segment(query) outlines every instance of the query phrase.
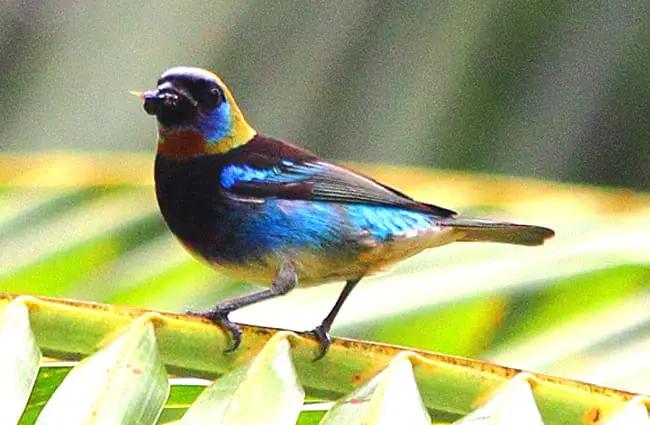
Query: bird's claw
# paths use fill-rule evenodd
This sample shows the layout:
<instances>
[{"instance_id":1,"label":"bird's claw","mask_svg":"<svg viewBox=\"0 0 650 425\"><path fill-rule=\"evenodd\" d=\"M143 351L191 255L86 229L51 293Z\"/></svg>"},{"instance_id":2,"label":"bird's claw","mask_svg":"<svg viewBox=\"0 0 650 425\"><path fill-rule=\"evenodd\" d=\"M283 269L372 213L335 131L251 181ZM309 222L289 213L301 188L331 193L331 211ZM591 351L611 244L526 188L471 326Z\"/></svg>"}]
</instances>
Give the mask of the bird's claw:
<instances>
[{"instance_id":1,"label":"bird's claw","mask_svg":"<svg viewBox=\"0 0 650 425\"><path fill-rule=\"evenodd\" d=\"M187 311L185 315L203 318L208 320L215 324L220 326L226 330L231 334L232 341L231 346L224 350L224 353L230 353L236 350L240 346L242 338L242 331L240 327L229 319L230 309L223 309L218 307L218 306L205 312L193 311Z\"/></svg>"},{"instance_id":2,"label":"bird's claw","mask_svg":"<svg viewBox=\"0 0 650 425\"><path fill-rule=\"evenodd\" d=\"M329 331L325 329L322 323L315 328L309 333L313 334L320 344L321 346L321 350L318 356L313 361L317 361L323 358L327 352L331 344L331 340L330 336Z\"/></svg>"}]
</instances>

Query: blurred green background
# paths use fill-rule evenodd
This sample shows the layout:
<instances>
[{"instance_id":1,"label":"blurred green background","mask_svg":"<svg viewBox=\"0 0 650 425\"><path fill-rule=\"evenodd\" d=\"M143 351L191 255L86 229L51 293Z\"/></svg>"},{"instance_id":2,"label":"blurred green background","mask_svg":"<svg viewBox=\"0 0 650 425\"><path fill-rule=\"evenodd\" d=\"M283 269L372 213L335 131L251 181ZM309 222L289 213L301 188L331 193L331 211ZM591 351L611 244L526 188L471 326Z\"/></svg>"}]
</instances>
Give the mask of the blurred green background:
<instances>
[{"instance_id":1,"label":"blurred green background","mask_svg":"<svg viewBox=\"0 0 650 425\"><path fill-rule=\"evenodd\" d=\"M650 94L650 3L644 0L592 1L527 1L523 0L449 1L215 1L108 2L5 0L0 8L0 141L1 150L71 149L92 151L153 150L153 123L126 91L151 88L164 69L178 64L195 65L215 70L228 83L249 119L259 131L294 141L331 158L359 161L399 163L641 188L650 186L649 102Z\"/></svg>"},{"instance_id":2,"label":"blurred green background","mask_svg":"<svg viewBox=\"0 0 650 425\"><path fill-rule=\"evenodd\" d=\"M217 301L252 289L192 260L169 235L157 211L151 183L156 124L127 91L152 88L161 72L174 65L196 65L217 71L228 84L251 123L261 132L290 140L334 160L409 166L363 169L418 198L477 215L548 225L559 235L544 247L532 249L494 245L456 244L419 255L387 275L364 281L343 308L333 334L395 343L449 353L485 358L512 365L650 393L648 288L650 283L650 196L642 193L650 185L650 104L650 1L529 1L522 0L381 2L359 1L108 2L5 0L0 8L0 176L0 290L75 298L180 311L211 306ZM315 326L331 307L341 287L340 283L304 290L236 313L234 320L302 330ZM620 190L486 177L479 172L625 188ZM440 173L413 166L452 169L457 173Z\"/></svg>"}]
</instances>

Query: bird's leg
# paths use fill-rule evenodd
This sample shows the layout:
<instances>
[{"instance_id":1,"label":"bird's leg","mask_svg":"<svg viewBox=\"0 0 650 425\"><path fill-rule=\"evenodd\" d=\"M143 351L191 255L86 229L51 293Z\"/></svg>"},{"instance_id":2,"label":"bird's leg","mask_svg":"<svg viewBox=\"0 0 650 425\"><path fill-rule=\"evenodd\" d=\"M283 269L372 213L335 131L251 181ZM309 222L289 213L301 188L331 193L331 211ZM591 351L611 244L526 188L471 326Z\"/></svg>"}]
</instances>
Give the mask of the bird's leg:
<instances>
[{"instance_id":1,"label":"bird's leg","mask_svg":"<svg viewBox=\"0 0 650 425\"><path fill-rule=\"evenodd\" d=\"M188 312L189 315L205 318L227 329L232 334L232 345L224 352L231 352L237 349L240 345L242 332L238 325L231 321L228 316L232 312L246 306L265 300L286 294L297 286L297 275L295 269L292 265L287 263L282 266L278 272L270 288L254 293L222 302L206 312Z\"/></svg>"},{"instance_id":2,"label":"bird's leg","mask_svg":"<svg viewBox=\"0 0 650 425\"><path fill-rule=\"evenodd\" d=\"M343 304L351 292L361 279L361 278L352 280L348 280L345 286L339 296L335 304L329 313L321 323L321 324L311 331L321 344L321 353L317 356L315 360L321 359L326 353L331 343L329 332L336 317Z\"/></svg>"}]
</instances>

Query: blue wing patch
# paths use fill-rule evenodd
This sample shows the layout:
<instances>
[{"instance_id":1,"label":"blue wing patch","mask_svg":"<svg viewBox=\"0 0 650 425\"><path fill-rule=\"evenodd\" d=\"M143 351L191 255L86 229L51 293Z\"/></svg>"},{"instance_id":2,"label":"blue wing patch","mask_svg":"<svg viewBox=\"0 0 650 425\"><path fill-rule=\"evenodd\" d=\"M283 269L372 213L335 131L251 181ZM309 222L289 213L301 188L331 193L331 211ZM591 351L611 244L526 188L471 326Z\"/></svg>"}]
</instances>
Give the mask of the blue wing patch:
<instances>
[{"instance_id":1,"label":"blue wing patch","mask_svg":"<svg viewBox=\"0 0 650 425\"><path fill-rule=\"evenodd\" d=\"M429 229L436 226L435 219L429 214L397 208L357 204L350 204L345 207L352 225L356 232L368 231L374 237L382 241L414 231L420 231Z\"/></svg>"},{"instance_id":2,"label":"blue wing patch","mask_svg":"<svg viewBox=\"0 0 650 425\"><path fill-rule=\"evenodd\" d=\"M253 167L246 165L230 165L224 168L221 174L221 184L224 188L229 189L240 182L274 183L272 184L292 183L304 181L321 172L325 169L326 165L321 163L312 163L296 164L291 161L283 160L279 166L263 169Z\"/></svg>"}]
</instances>

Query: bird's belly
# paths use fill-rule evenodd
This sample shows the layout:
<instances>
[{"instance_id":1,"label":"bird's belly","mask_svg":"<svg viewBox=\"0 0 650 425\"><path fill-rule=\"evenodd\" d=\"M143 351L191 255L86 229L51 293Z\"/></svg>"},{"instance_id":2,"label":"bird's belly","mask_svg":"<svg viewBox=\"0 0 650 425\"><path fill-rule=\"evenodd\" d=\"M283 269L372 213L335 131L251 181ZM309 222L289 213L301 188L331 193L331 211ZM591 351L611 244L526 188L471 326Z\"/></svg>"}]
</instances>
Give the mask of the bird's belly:
<instances>
[{"instance_id":1,"label":"bird's belly","mask_svg":"<svg viewBox=\"0 0 650 425\"><path fill-rule=\"evenodd\" d=\"M292 255L288 258L280 255L270 254L262 258L257 258L245 264L233 263L214 263L227 274L243 281L268 286L272 284L279 268L289 260L295 267L298 277L299 287L308 287L330 282L347 280L366 275L367 268L353 258L349 261L342 261L337 258L332 258L325 253L321 253L317 256L305 252Z\"/></svg>"},{"instance_id":2,"label":"bird's belly","mask_svg":"<svg viewBox=\"0 0 650 425\"><path fill-rule=\"evenodd\" d=\"M365 267L356 258L365 251L364 247L353 239L354 235L345 221L344 212L339 205L317 202L275 199L258 204L234 204L221 226L228 228L228 243L208 252L198 252L199 256L231 275L247 282L270 285L281 266L286 263L294 264L301 286L317 284L363 276Z\"/></svg>"},{"instance_id":3,"label":"bird's belly","mask_svg":"<svg viewBox=\"0 0 650 425\"><path fill-rule=\"evenodd\" d=\"M447 228L432 231L422 239L417 240L401 239L379 243L372 247L367 247L337 251L323 250L318 251L308 250L289 252L282 250L250 259L245 264L218 260L211 262L216 266L221 268L225 273L243 281L268 286L272 283L279 268L289 260L297 270L299 286L308 287L335 281L343 281L371 275L383 272L405 259L417 254L425 249L450 243L458 239L458 235L454 234L452 230Z\"/></svg>"}]
</instances>

